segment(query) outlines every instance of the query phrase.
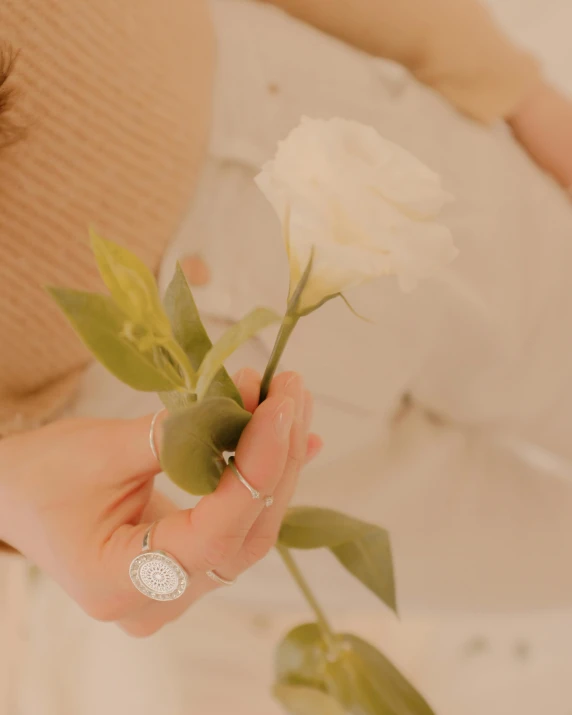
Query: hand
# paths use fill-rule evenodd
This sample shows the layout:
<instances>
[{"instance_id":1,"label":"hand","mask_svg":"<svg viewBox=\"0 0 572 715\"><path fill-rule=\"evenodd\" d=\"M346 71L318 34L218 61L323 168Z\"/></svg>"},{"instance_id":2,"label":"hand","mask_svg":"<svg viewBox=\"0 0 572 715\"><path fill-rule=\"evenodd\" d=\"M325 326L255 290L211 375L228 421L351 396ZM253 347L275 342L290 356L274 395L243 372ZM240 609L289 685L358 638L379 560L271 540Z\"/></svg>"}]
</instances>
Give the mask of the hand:
<instances>
[{"instance_id":1,"label":"hand","mask_svg":"<svg viewBox=\"0 0 572 715\"><path fill-rule=\"evenodd\" d=\"M265 510L263 500L256 501L228 468L224 473L216 492L203 498L193 510L180 510L154 488L154 476L161 470L148 445L150 416L134 420L103 420L81 419L63 421L0 442L0 536L49 573L94 619L118 622L130 635L147 636L176 618L200 596L218 586L206 576L206 570L216 570L223 578L232 579L266 555L274 544L303 463L320 450L320 439L309 433L313 400L297 374L285 373L274 379L268 399L257 408L237 447L236 461L244 475L260 493L275 496L272 507ZM148 526L155 521L152 548L170 552L191 576L185 595L173 602L154 602L138 592L129 579L129 563L141 552L142 538ZM253 412L258 402L260 378L250 370L241 371L238 382L246 408Z\"/></svg>"},{"instance_id":2,"label":"hand","mask_svg":"<svg viewBox=\"0 0 572 715\"><path fill-rule=\"evenodd\" d=\"M517 108L515 112L508 120L516 137L525 147L538 164L550 173L567 189L572 188L572 101L542 81L534 89Z\"/></svg>"}]
</instances>

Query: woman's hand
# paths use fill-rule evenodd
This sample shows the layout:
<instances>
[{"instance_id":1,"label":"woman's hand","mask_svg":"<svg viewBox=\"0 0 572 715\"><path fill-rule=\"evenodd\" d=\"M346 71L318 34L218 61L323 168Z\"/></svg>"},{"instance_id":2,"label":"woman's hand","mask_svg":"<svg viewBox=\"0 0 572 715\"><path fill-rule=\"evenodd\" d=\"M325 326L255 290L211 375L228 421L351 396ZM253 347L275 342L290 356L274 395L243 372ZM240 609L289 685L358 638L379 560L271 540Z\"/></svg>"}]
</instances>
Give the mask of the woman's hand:
<instances>
[{"instance_id":1,"label":"woman's hand","mask_svg":"<svg viewBox=\"0 0 572 715\"><path fill-rule=\"evenodd\" d=\"M547 84L543 82L538 84L519 106L508 120L517 139L521 142L538 164L550 173L567 189L572 189L572 101Z\"/></svg>"},{"instance_id":2,"label":"woman's hand","mask_svg":"<svg viewBox=\"0 0 572 715\"><path fill-rule=\"evenodd\" d=\"M294 492L301 466L320 449L320 439L309 434L313 401L298 375L287 372L274 379L268 399L257 408L237 447L236 461L245 477L260 493L274 496L273 506L265 510L263 500L255 500L229 469L224 472L216 492L203 498L195 509L181 510L153 488L154 476L161 470L149 447L150 416L131 421L77 419L55 423L42 429L10 438L0 443L0 536L49 573L88 614L99 620L118 622L130 635L147 636L176 618L201 595L217 587L205 574L210 569L231 580L262 558L275 543L284 513ZM169 552L183 565L190 577L186 593L177 601L155 602L140 594L130 581L129 564L141 551L143 536L148 526L155 521L152 548ZM255 410L261 379L250 370L239 372L237 382L248 410Z\"/></svg>"}]
</instances>

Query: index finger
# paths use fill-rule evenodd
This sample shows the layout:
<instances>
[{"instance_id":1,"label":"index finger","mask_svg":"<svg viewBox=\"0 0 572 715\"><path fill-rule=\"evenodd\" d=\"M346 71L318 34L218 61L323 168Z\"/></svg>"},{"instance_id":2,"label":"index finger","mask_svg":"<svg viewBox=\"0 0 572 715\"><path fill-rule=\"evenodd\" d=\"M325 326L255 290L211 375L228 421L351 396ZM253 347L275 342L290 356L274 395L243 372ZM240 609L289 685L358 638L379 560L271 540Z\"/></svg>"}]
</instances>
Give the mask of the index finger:
<instances>
[{"instance_id":1,"label":"index finger","mask_svg":"<svg viewBox=\"0 0 572 715\"><path fill-rule=\"evenodd\" d=\"M205 549L209 543L216 553L209 560L219 559L219 552L225 552L220 562L225 561L240 549L246 535L264 508L264 497L273 494L284 473L289 451L290 435L296 408L294 399L280 392L273 395L255 411L252 419L241 437L236 454L236 465L249 484L261 495L262 499L254 499L249 491L238 479L230 468L226 469L215 492L202 499L195 509L192 518L198 540L203 541Z\"/></svg>"}]
</instances>

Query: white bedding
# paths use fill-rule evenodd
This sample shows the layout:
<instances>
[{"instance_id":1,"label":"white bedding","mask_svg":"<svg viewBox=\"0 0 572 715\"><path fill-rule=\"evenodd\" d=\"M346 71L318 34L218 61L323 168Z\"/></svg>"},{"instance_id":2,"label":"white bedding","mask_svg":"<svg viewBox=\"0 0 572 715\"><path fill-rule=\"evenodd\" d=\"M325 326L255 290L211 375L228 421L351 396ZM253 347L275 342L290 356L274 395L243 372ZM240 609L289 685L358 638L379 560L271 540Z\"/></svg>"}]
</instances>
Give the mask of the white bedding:
<instances>
[{"instance_id":1,"label":"white bedding","mask_svg":"<svg viewBox=\"0 0 572 715\"><path fill-rule=\"evenodd\" d=\"M328 305L297 328L285 361L303 372L317 397L316 423L327 444L321 463L309 469L296 499L345 509L391 528L402 608L521 610L571 605L572 575L560 568L572 536L569 519L572 502L572 483L568 471L559 478L531 467L504 446L508 440L528 440L572 460L568 425L572 424L572 340L561 319L572 310L567 268L572 264L572 211L566 196L535 167L502 124L490 131L463 119L432 92L412 81L401 69L368 59L269 8L233 1L215 5L220 42L220 78L211 158L198 199L164 266L164 280L171 274L174 258L185 250L200 249L214 273L210 286L195 293L201 309L220 319L235 319L260 302L282 309L287 276L275 218L251 180L260 165L272 155L276 143L305 113L314 116L342 115L369 123L408 148L443 175L446 188L458 198L446 215L462 253L444 282L425 285L411 296L402 296L391 281L379 281L351 296L358 309L376 320L375 327L355 319L340 301ZM261 593L259 608L270 597L283 601L279 563L271 558L249 576L248 602ZM437 427L416 408L396 427L391 422L404 392L410 390L416 400L446 420ZM320 558L312 567L330 581L335 578ZM342 609L349 598L347 585L334 590ZM264 350L246 360L264 363ZM273 334L263 343L269 351Z\"/></svg>"},{"instance_id":2,"label":"white bedding","mask_svg":"<svg viewBox=\"0 0 572 715\"><path fill-rule=\"evenodd\" d=\"M568 567L571 540L572 487L565 469L558 475L534 468L500 444L503 439L531 440L567 459L572 457L569 435L572 424L572 339L566 334L572 296L566 276L572 263L572 210L557 186L540 174L500 126L487 132L456 116L441 100L411 81L400 69L372 61L268 9L237 0L216 0L213 5L220 38L220 66L215 134L202 190L162 269L164 285L179 254L200 248L214 271L214 282L196 297L215 330L260 302L281 306L286 273L274 219L250 179L300 114L342 114L373 124L441 172L458 201L447 217L463 252L447 284L428 285L412 298L400 297L393 285L371 287L355 297L378 321L374 330L333 305L302 330L288 355L288 364L302 370L318 396L317 423L328 444L323 460L304 479L298 500L341 508L390 527L394 540L400 601L410 618L402 627L390 620L377 603L321 556L304 560L338 625L357 630L395 656L431 697L441 715L463 715L549 712L564 715L565 662L571 657L572 616L550 621L538 611L572 606L572 571ZM271 557L234 587L206 600L174 626L146 642L130 641L114 628L90 622L48 581L40 578L19 614L28 636L12 636L21 649L8 678L12 700L1 715L94 715L130 712L267 715L279 712L264 690L271 681L271 652L281 631L309 616L279 563ZM572 7L564 0L546 5L537 0L497 0L499 13L517 35L543 53L556 80L572 89L572 63L565 28L572 28ZM130 416L154 409L154 398L130 393L94 365L87 378L76 413ZM449 421L435 425L416 407L394 428L390 420L405 389ZM475 661L461 645L474 628L491 630L493 641ZM522 638L542 641L536 666L508 655ZM524 620L474 618L470 612L517 609ZM263 365L269 341L251 345L240 361ZM420 612L462 610L463 619L444 625ZM337 325L358 347L347 352L336 336ZM340 352L338 361L324 362L328 342ZM23 579L21 566L13 566L12 588ZM380 379L372 388L361 376L376 374ZM350 375L340 370L342 365L356 365Z\"/></svg>"}]
</instances>

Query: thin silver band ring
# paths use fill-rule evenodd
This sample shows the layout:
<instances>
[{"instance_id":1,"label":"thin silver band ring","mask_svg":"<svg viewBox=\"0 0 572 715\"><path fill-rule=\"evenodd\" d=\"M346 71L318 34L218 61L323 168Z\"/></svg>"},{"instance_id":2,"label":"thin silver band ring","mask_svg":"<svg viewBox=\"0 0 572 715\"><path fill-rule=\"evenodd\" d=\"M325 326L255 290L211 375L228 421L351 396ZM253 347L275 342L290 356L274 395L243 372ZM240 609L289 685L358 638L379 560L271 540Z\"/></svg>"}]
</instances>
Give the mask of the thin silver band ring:
<instances>
[{"instance_id":1,"label":"thin silver band ring","mask_svg":"<svg viewBox=\"0 0 572 715\"><path fill-rule=\"evenodd\" d=\"M142 554L151 550L151 542L152 532L155 526L156 522L153 522L148 528L145 532L143 537L142 548Z\"/></svg>"},{"instance_id":2,"label":"thin silver band ring","mask_svg":"<svg viewBox=\"0 0 572 715\"><path fill-rule=\"evenodd\" d=\"M269 508L273 503L274 499L273 496L264 496L248 482L237 467L234 456L231 456L228 461L228 466L241 483L247 488L254 500L264 499L265 507Z\"/></svg>"},{"instance_id":3,"label":"thin silver band ring","mask_svg":"<svg viewBox=\"0 0 572 715\"><path fill-rule=\"evenodd\" d=\"M228 580L218 575L215 571L210 570L206 572L207 576L216 583L226 586L231 586L235 584L237 579Z\"/></svg>"},{"instance_id":4,"label":"thin silver band ring","mask_svg":"<svg viewBox=\"0 0 572 715\"><path fill-rule=\"evenodd\" d=\"M157 411L154 415L151 422L149 434L149 443L151 451L156 460L160 462L158 451L156 445L155 430L157 419L166 409L164 407Z\"/></svg>"}]
</instances>

